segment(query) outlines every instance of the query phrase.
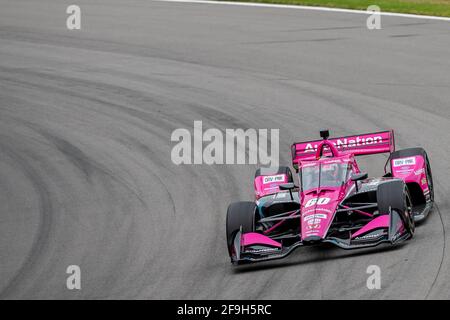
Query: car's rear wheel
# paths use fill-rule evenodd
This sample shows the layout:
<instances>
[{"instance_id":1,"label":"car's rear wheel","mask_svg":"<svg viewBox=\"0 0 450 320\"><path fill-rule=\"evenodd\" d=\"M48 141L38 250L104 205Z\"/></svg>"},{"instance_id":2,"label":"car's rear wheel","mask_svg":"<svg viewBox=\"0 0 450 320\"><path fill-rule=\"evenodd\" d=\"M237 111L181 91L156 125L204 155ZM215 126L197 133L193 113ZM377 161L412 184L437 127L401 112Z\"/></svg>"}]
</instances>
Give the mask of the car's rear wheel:
<instances>
[{"instance_id":1,"label":"car's rear wheel","mask_svg":"<svg viewBox=\"0 0 450 320\"><path fill-rule=\"evenodd\" d=\"M231 250L235 235L240 229L242 226L242 232L244 233L253 232L255 223L255 212L256 206L254 202L237 202L231 204L228 208L227 212L226 225L226 229L227 243L230 257L232 253Z\"/></svg>"},{"instance_id":2,"label":"car's rear wheel","mask_svg":"<svg viewBox=\"0 0 450 320\"><path fill-rule=\"evenodd\" d=\"M409 148L396 151L390 154L390 160L408 157L419 156L423 157L425 161L425 168L428 185L430 196L431 201L434 201L434 188L430 161L426 152L423 148L419 147L414 147L416 148Z\"/></svg>"}]
</instances>

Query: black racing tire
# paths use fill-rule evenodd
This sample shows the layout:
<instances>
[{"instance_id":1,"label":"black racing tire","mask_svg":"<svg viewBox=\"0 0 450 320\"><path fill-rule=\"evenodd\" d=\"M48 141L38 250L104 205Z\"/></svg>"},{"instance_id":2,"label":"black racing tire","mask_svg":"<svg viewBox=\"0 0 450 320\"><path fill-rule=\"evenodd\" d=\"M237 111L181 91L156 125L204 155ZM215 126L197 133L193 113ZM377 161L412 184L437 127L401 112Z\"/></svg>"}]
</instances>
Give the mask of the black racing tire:
<instances>
[{"instance_id":1,"label":"black racing tire","mask_svg":"<svg viewBox=\"0 0 450 320\"><path fill-rule=\"evenodd\" d=\"M271 170L270 173L266 174L261 174L261 168L258 168L255 173L255 178L259 177L257 176L271 175L282 174L286 174L288 177L288 183L293 182L294 182L292 172L290 168L286 166L279 166L276 172ZM265 169L264 167L263 170Z\"/></svg>"},{"instance_id":2,"label":"black racing tire","mask_svg":"<svg viewBox=\"0 0 450 320\"><path fill-rule=\"evenodd\" d=\"M377 188L377 194L378 210L380 214L389 214L390 208L403 212L406 210L405 191L405 183L401 180L393 180L387 182L381 183Z\"/></svg>"},{"instance_id":3,"label":"black racing tire","mask_svg":"<svg viewBox=\"0 0 450 320\"><path fill-rule=\"evenodd\" d=\"M226 225L226 229L227 243L230 256L231 256L231 247L233 243L235 235L240 229L242 225L242 232L244 233L253 232L255 228L255 212L256 206L254 202L236 202L229 205L227 212Z\"/></svg>"},{"instance_id":4,"label":"black racing tire","mask_svg":"<svg viewBox=\"0 0 450 320\"><path fill-rule=\"evenodd\" d=\"M426 151L423 148L419 147L414 147L416 148L411 148L399 150L394 152L390 154L390 160L395 159L406 157L417 156L421 156L425 159L426 167L426 173L430 195L431 201L434 201L434 189L433 180L430 161Z\"/></svg>"},{"instance_id":5,"label":"black racing tire","mask_svg":"<svg viewBox=\"0 0 450 320\"><path fill-rule=\"evenodd\" d=\"M415 228L414 224L414 220L411 209L412 205L408 189L405 184L403 180L397 179L389 181L379 184L377 188L377 198L378 208L379 214L389 214L390 210L394 210L398 212L401 217L403 217L405 223L409 226L411 233L413 233Z\"/></svg>"}]
</instances>

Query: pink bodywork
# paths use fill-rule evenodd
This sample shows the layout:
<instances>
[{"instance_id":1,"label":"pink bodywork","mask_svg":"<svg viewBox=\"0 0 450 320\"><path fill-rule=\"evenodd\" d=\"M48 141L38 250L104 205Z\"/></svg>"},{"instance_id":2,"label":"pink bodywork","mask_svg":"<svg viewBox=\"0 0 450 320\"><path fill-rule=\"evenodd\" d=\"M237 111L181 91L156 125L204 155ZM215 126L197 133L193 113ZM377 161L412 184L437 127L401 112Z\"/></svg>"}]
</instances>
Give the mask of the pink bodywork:
<instances>
[{"instance_id":1,"label":"pink bodywork","mask_svg":"<svg viewBox=\"0 0 450 320\"><path fill-rule=\"evenodd\" d=\"M255 196L257 200L262 197L267 195L276 193L280 191L279 186L281 184L288 183L288 178L286 174L275 174L273 175L259 176L255 178L254 183Z\"/></svg>"},{"instance_id":2,"label":"pink bodywork","mask_svg":"<svg viewBox=\"0 0 450 320\"><path fill-rule=\"evenodd\" d=\"M367 232L373 230L380 228L388 228L390 223L390 219L389 215L383 215L376 218L368 223L363 227L357 231L352 235L352 239L358 237L358 236Z\"/></svg>"},{"instance_id":3,"label":"pink bodywork","mask_svg":"<svg viewBox=\"0 0 450 320\"><path fill-rule=\"evenodd\" d=\"M247 233L242 235L241 238L241 244L242 246L261 245L265 245L280 248L281 244L279 242L275 241L268 237L261 234L252 232L253 233Z\"/></svg>"},{"instance_id":4,"label":"pink bodywork","mask_svg":"<svg viewBox=\"0 0 450 320\"><path fill-rule=\"evenodd\" d=\"M302 239L312 236L323 238L325 237L332 222L338 205L344 198L349 190L354 187L354 183L349 178L342 186L334 187L321 187L317 189L304 190L300 193L301 205L301 217L302 221L301 226L301 231ZM340 156L335 154L334 158L325 158L315 161L300 161L299 166L317 165L319 162L323 164L342 163L348 163L352 165L352 172L356 174L360 172L356 162L352 155L344 155Z\"/></svg>"},{"instance_id":5,"label":"pink bodywork","mask_svg":"<svg viewBox=\"0 0 450 320\"><path fill-rule=\"evenodd\" d=\"M426 167L425 160L422 156L411 156L407 157L393 159L391 161L391 167L393 176L401 179L407 183L417 183L421 188L424 194L429 192L427 179L425 167Z\"/></svg>"},{"instance_id":6,"label":"pink bodywork","mask_svg":"<svg viewBox=\"0 0 450 320\"><path fill-rule=\"evenodd\" d=\"M301 217L302 221L301 226L301 234L303 239L312 236L317 236L321 238L324 238L334 217L336 208L343 197L343 188L336 187L334 188L328 188L322 189L318 192L305 193L302 197L303 199L301 209Z\"/></svg>"},{"instance_id":7,"label":"pink bodywork","mask_svg":"<svg viewBox=\"0 0 450 320\"><path fill-rule=\"evenodd\" d=\"M395 151L394 136L393 130L381 132L323 140L317 140L308 142L296 143L292 145L292 158L294 167L299 168L318 164L345 163L351 164L351 173L359 173L360 171L354 156L391 152ZM356 184L348 178L341 186L334 187L324 186L307 190L302 190L299 195L301 206L301 236L303 241L309 237L324 239L334 219L337 207ZM406 182L420 182L421 188L427 188L426 178L424 170L424 160L421 156L408 158L415 158L414 165L395 166L392 162L394 176L403 178ZM256 199L279 192L279 185L288 182L288 177L283 173L256 177L254 183ZM274 247L281 247L281 244L264 235L252 232L243 234L241 238L241 246L249 246L255 244L266 245ZM382 227L389 227L389 215L384 215L374 219L353 234L352 238L372 230ZM364 215L372 215L364 212L359 212ZM332 156L331 158L322 156ZM283 221L275 225L282 224ZM422 172L416 171L422 169Z\"/></svg>"},{"instance_id":8,"label":"pink bodywork","mask_svg":"<svg viewBox=\"0 0 450 320\"><path fill-rule=\"evenodd\" d=\"M356 156L388 152L394 152L395 147L393 130L381 132L335 138L326 140L334 145L341 155L346 154L351 154ZM297 167L299 160L312 160L316 159L316 151L318 150L319 144L324 140L314 140L309 142L294 143L292 146L292 159L294 167ZM330 155L330 150L326 149L323 155Z\"/></svg>"}]
</instances>

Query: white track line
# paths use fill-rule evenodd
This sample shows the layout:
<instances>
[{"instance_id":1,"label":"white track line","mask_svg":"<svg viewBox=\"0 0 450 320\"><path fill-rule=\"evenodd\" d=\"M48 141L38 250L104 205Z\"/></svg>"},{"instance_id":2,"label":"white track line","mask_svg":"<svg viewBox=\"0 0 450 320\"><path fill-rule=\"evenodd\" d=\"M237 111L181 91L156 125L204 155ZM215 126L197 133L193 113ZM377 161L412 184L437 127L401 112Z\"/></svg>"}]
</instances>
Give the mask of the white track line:
<instances>
[{"instance_id":1,"label":"white track line","mask_svg":"<svg viewBox=\"0 0 450 320\"><path fill-rule=\"evenodd\" d=\"M271 4L262 3L240 2L221 1L201 0L152 0L155 1L165 2L188 3L208 4L221 5L243 6L250 7L279 8L282 9L293 9L306 10L317 11L338 12L343 13L364 14L368 15L375 14L372 12L361 10L356 10L333 8L321 7L307 6L293 5ZM421 15L407 14L386 12L380 12L380 15L384 16L388 16L410 18L420 19L437 20L450 22L450 18L446 17L431 16ZM374 4L376 4L376 0L374 0Z\"/></svg>"}]
</instances>

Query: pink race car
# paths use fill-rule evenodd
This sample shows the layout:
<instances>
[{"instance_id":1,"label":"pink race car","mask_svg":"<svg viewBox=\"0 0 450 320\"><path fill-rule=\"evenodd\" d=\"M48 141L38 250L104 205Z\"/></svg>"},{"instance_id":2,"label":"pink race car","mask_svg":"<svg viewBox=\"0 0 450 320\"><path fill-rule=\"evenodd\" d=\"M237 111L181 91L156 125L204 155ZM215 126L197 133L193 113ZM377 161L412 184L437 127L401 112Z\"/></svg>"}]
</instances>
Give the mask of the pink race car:
<instances>
[{"instance_id":1,"label":"pink race car","mask_svg":"<svg viewBox=\"0 0 450 320\"><path fill-rule=\"evenodd\" d=\"M227 214L226 229L229 254L233 264L237 264L283 258L300 246L331 243L344 249L353 249L377 246L382 243L396 244L412 238L415 228L415 222L424 219L432 208L434 201L433 182L429 159L423 148L413 148L395 151L394 134L392 130L388 131L329 139L329 130L319 132L323 140L294 143L292 147L292 161L300 182L300 187L294 184L291 170L287 167L280 167L274 170L261 168L256 171L254 183L256 202L237 202L230 205ZM368 174L360 171L355 156L375 154L386 153L390 154L385 166L385 176L377 178L368 178Z\"/></svg>"}]
</instances>

